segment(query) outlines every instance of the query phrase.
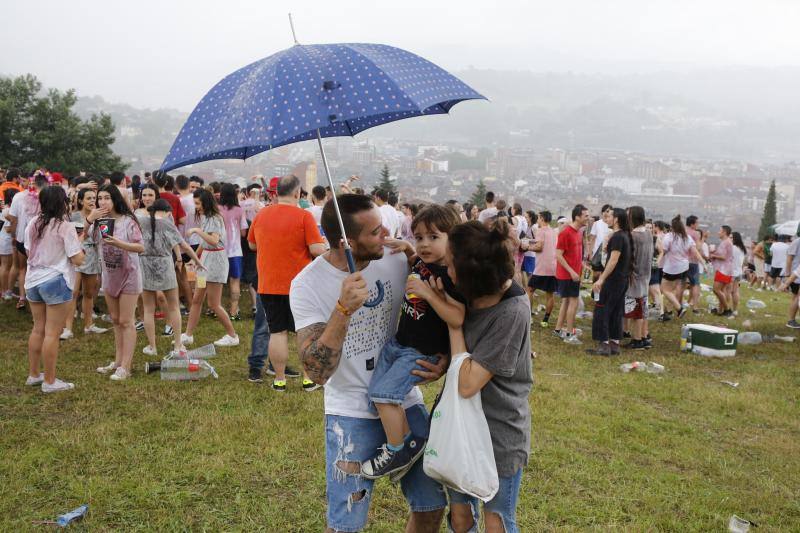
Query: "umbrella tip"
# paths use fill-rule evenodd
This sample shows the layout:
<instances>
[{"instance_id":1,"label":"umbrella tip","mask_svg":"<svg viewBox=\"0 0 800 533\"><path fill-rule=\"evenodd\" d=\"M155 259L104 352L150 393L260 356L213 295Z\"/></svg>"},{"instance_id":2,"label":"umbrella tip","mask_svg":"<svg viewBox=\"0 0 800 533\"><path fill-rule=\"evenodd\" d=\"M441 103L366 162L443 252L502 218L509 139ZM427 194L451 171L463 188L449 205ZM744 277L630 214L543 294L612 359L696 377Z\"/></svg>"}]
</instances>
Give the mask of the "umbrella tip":
<instances>
[{"instance_id":1,"label":"umbrella tip","mask_svg":"<svg viewBox=\"0 0 800 533\"><path fill-rule=\"evenodd\" d=\"M291 13L288 13L288 15L291 31L295 46L296 45L300 44L299 43L297 39L295 30Z\"/></svg>"}]
</instances>

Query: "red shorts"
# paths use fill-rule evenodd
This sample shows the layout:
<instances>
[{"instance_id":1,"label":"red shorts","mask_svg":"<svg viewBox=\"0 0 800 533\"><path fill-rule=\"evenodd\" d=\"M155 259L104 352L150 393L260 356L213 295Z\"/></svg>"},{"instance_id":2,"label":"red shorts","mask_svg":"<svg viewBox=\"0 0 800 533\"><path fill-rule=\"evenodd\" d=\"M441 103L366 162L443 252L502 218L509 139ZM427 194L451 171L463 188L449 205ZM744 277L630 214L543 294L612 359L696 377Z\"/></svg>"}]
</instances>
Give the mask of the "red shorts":
<instances>
[{"instance_id":1,"label":"red shorts","mask_svg":"<svg viewBox=\"0 0 800 533\"><path fill-rule=\"evenodd\" d=\"M728 276L718 271L715 274L714 281L717 282L724 284L728 284L732 282L732 276Z\"/></svg>"},{"instance_id":2,"label":"red shorts","mask_svg":"<svg viewBox=\"0 0 800 533\"><path fill-rule=\"evenodd\" d=\"M647 297L638 298L634 298L626 296L625 301L624 318L637 320L646 319L648 314Z\"/></svg>"}]
</instances>

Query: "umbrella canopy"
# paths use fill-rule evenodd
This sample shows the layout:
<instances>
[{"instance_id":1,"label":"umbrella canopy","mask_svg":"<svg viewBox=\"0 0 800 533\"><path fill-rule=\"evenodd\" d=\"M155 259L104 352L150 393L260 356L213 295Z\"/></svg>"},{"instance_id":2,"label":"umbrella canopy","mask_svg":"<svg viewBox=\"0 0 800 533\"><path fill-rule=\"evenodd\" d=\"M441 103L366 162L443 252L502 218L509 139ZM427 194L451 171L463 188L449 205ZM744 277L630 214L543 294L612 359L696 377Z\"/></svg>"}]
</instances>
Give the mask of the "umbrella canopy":
<instances>
[{"instance_id":1,"label":"umbrella canopy","mask_svg":"<svg viewBox=\"0 0 800 533\"><path fill-rule=\"evenodd\" d=\"M387 45L352 43L351 44L297 45L255 62L231 74L215 85L198 104L181 130L161 167L164 172L190 164L213 159L245 159L275 147L320 137L349 136L385 123L417 116L447 113L456 104L465 100L486 98L460 80L434 64L410 52Z\"/></svg>"},{"instance_id":2,"label":"umbrella canopy","mask_svg":"<svg viewBox=\"0 0 800 533\"><path fill-rule=\"evenodd\" d=\"M800 236L800 220L793 220L778 224L772 226L773 232L777 235L781 235Z\"/></svg>"}]
</instances>

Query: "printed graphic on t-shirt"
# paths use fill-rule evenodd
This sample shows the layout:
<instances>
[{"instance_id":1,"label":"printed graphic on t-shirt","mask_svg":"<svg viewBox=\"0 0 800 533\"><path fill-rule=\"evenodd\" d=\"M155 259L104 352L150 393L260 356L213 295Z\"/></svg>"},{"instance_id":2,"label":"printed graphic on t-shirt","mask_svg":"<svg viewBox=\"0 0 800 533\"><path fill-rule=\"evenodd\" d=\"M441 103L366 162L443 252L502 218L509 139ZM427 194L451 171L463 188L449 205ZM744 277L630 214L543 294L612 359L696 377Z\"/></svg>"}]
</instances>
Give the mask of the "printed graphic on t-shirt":
<instances>
[{"instance_id":1,"label":"printed graphic on t-shirt","mask_svg":"<svg viewBox=\"0 0 800 533\"><path fill-rule=\"evenodd\" d=\"M380 350L394 330L391 320L393 295L395 289L391 280L387 278L380 286L376 284L371 287L367 301L371 302L372 307L363 307L352 316L343 348L343 354L346 359L351 359Z\"/></svg>"}]
</instances>

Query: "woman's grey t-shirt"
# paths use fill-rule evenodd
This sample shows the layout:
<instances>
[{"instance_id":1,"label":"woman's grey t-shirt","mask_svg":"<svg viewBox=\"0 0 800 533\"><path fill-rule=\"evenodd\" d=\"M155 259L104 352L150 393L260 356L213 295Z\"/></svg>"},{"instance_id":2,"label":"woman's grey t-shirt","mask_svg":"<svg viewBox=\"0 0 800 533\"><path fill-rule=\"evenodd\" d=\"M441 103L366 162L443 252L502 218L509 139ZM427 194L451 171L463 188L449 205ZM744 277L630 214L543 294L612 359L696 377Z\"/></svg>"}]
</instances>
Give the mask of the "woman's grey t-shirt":
<instances>
[{"instance_id":1,"label":"woman's grey t-shirt","mask_svg":"<svg viewBox=\"0 0 800 533\"><path fill-rule=\"evenodd\" d=\"M632 278L627 290L627 296L633 298L642 298L647 296L651 274L653 251L653 243L651 231L644 231L634 231L631 233L634 247Z\"/></svg>"},{"instance_id":2,"label":"woman's grey t-shirt","mask_svg":"<svg viewBox=\"0 0 800 533\"><path fill-rule=\"evenodd\" d=\"M513 475L527 464L530 450L531 416L528 396L532 388L532 372L530 334L530 306L525 290L514 282L499 303L492 307L483 309L468 309L465 317L464 332L468 352L475 361L494 375L481 391L483 409L490 429L497 468L499 476L506 477Z\"/></svg>"}]
</instances>

